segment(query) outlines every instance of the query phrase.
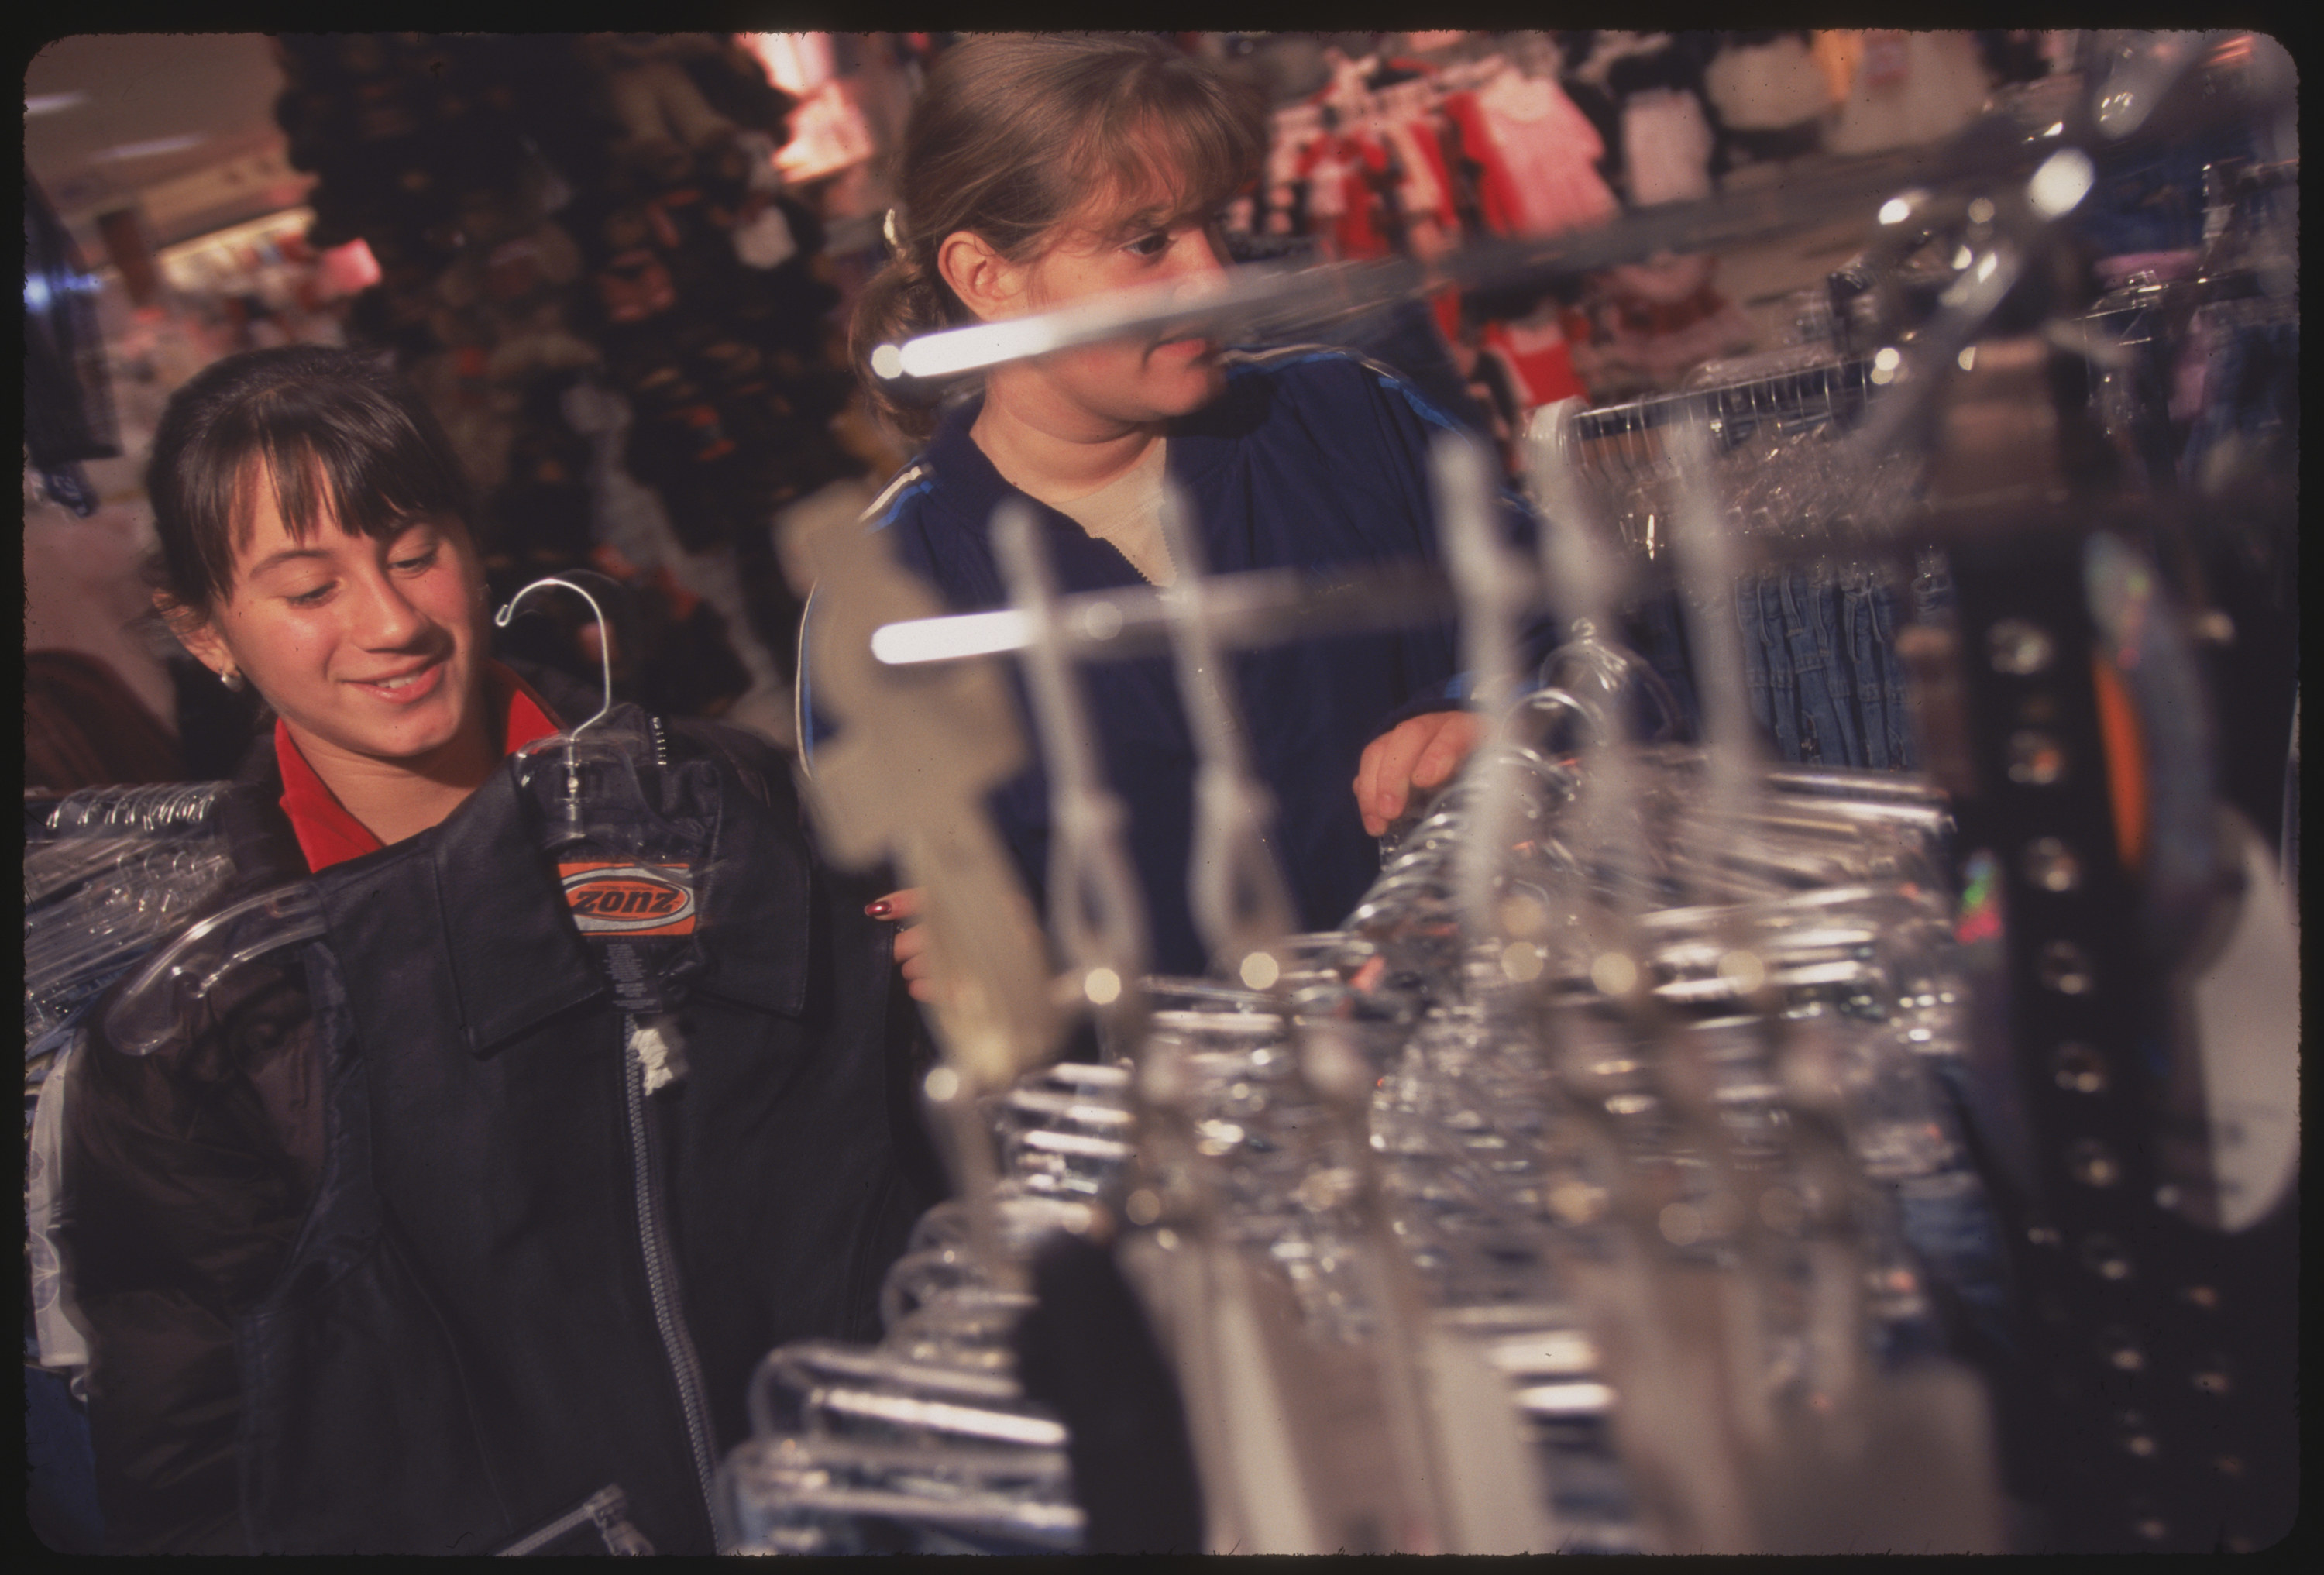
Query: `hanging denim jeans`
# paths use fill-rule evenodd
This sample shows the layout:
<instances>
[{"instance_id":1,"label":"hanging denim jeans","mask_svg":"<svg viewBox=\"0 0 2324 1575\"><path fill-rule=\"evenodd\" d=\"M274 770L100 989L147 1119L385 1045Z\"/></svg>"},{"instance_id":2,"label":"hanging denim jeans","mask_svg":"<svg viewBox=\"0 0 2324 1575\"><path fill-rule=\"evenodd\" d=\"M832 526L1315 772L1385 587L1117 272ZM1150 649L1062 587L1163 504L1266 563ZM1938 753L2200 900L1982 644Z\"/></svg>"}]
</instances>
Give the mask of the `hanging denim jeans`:
<instances>
[{"instance_id":1,"label":"hanging denim jeans","mask_svg":"<svg viewBox=\"0 0 2324 1575\"><path fill-rule=\"evenodd\" d=\"M1916 760L1906 700L1906 676L1894 651L1904 607L1897 587L1870 573L1818 568L1738 580L1731 598L1748 706L1771 755L1784 762L1865 769L1912 769ZM1626 608L1624 636L1670 686L1695 737L1702 737L1700 712L1678 592L1664 592ZM1950 603L1950 583L1932 554L1912 587L1915 616L1939 612Z\"/></svg>"},{"instance_id":2,"label":"hanging denim jeans","mask_svg":"<svg viewBox=\"0 0 2324 1575\"><path fill-rule=\"evenodd\" d=\"M2009 1360L2018 1351L2012 1315L2014 1292L1993 1201L1967 1149L1957 1147L1945 1166L1899 1192L1900 1221L1904 1236L1927 1274L1944 1310L1949 1344L1957 1355L1969 1349ZM1966 1070L1959 1059L1941 1055L1926 1061L1956 1131L1966 1128L1971 1121L1963 1084Z\"/></svg>"},{"instance_id":3,"label":"hanging denim jeans","mask_svg":"<svg viewBox=\"0 0 2324 1575\"><path fill-rule=\"evenodd\" d=\"M2111 167L2097 180L2073 216L2072 228L2096 256L2113 256L2181 249L2201 244L2204 216L2203 168L2207 163L2254 158L2257 148L2251 129L2239 124L2172 142L2146 157Z\"/></svg>"},{"instance_id":4,"label":"hanging denim jeans","mask_svg":"<svg viewBox=\"0 0 2324 1575\"><path fill-rule=\"evenodd\" d=\"M1839 591L1829 569L1820 568L1790 572L1778 582L1784 607L1785 631L1792 648L1795 693L1801 719L1803 763L1858 768L1867 763L1857 718L1852 665L1842 641Z\"/></svg>"},{"instance_id":5,"label":"hanging denim jeans","mask_svg":"<svg viewBox=\"0 0 2324 1575\"><path fill-rule=\"evenodd\" d=\"M2295 322L2227 323L2213 330L2203 382L2203 401L2180 464L2181 484L2196 491L2212 491L2241 475L2272 466L2296 474L2299 427L2299 325Z\"/></svg>"},{"instance_id":6,"label":"hanging denim jeans","mask_svg":"<svg viewBox=\"0 0 2324 1575\"><path fill-rule=\"evenodd\" d=\"M1848 655L1852 671L1863 749L1849 764L1873 769L1911 769L1914 764L1904 670L1895 652L1898 607L1895 586L1863 570L1842 575L1838 588Z\"/></svg>"},{"instance_id":7,"label":"hanging denim jeans","mask_svg":"<svg viewBox=\"0 0 2324 1575\"><path fill-rule=\"evenodd\" d=\"M1775 754L1783 760L1796 761L1801 758L1801 739L1789 648L1784 637L1781 598L1771 581L1762 578L1746 578L1737 585L1735 599L1745 670L1746 692L1753 714L1771 735Z\"/></svg>"}]
</instances>

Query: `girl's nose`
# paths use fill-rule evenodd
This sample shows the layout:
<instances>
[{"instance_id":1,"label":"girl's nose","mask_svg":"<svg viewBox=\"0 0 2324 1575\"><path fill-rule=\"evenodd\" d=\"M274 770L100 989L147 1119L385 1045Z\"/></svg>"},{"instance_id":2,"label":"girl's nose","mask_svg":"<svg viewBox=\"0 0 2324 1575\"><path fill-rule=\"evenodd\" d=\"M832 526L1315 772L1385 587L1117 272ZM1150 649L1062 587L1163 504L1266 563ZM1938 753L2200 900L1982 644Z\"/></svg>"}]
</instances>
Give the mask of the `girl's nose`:
<instances>
[{"instance_id":1,"label":"girl's nose","mask_svg":"<svg viewBox=\"0 0 2324 1575\"><path fill-rule=\"evenodd\" d=\"M355 636L367 649L392 649L409 645L425 626L427 621L391 576L373 576L360 594Z\"/></svg>"}]
</instances>

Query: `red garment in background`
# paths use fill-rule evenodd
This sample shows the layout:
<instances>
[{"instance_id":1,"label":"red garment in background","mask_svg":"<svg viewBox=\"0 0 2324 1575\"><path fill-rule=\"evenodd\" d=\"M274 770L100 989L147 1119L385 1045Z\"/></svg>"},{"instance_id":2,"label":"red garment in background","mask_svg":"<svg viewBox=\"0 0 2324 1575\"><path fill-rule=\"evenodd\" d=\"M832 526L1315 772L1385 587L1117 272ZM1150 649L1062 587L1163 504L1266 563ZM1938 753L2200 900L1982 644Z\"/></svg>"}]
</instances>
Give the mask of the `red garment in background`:
<instances>
[{"instance_id":1,"label":"red garment in background","mask_svg":"<svg viewBox=\"0 0 2324 1575\"><path fill-rule=\"evenodd\" d=\"M1450 229L1457 229L1458 218L1452 194L1452 181L1432 126L1422 119L1384 122L1381 133L1405 168L1399 193L1408 221L1425 216Z\"/></svg>"},{"instance_id":2,"label":"red garment in background","mask_svg":"<svg viewBox=\"0 0 2324 1575\"><path fill-rule=\"evenodd\" d=\"M1564 398L1586 395L1586 388L1574 369L1566 338L1554 315L1536 323L1489 323L1483 331L1483 354L1495 356L1508 371L1511 390L1521 410L1530 410Z\"/></svg>"},{"instance_id":3,"label":"red garment in background","mask_svg":"<svg viewBox=\"0 0 2324 1575\"><path fill-rule=\"evenodd\" d=\"M1387 172L1387 152L1368 138L1328 133L1318 137L1299 155L1296 170L1307 180L1309 227L1326 242L1332 255L1344 260L1387 256L1392 248L1374 213L1377 195L1371 178Z\"/></svg>"}]
</instances>

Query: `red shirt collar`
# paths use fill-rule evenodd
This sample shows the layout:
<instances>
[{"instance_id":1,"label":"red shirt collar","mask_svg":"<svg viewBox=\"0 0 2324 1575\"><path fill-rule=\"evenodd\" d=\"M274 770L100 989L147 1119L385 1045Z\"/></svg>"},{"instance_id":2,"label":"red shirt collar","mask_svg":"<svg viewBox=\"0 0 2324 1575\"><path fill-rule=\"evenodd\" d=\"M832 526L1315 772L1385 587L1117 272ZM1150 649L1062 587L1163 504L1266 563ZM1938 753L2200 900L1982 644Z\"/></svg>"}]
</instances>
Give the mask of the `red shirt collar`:
<instances>
[{"instance_id":1,"label":"red shirt collar","mask_svg":"<svg viewBox=\"0 0 2324 1575\"><path fill-rule=\"evenodd\" d=\"M284 788L280 803L289 818L312 872L382 849L382 841L342 806L298 749L285 723L278 718L273 736ZM496 662L486 664L485 683L493 714L502 717L503 754L561 730L548 705L513 671Z\"/></svg>"}]
</instances>

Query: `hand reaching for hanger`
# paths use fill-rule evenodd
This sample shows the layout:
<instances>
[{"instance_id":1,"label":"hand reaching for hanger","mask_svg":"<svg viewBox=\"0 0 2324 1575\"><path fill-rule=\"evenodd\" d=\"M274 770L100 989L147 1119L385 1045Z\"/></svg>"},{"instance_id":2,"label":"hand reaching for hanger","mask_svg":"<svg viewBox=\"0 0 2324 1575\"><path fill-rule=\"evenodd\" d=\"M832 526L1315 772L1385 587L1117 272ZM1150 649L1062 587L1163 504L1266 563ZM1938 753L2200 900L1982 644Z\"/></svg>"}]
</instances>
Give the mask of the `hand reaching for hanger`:
<instances>
[{"instance_id":1,"label":"hand reaching for hanger","mask_svg":"<svg viewBox=\"0 0 2324 1575\"><path fill-rule=\"evenodd\" d=\"M917 921L922 910L923 893L918 888L896 890L867 905L866 913L870 917L897 923L899 926L893 944L894 957L906 980L910 995L917 1000L926 1001L933 999L932 963L927 954L928 931Z\"/></svg>"},{"instance_id":2,"label":"hand reaching for hanger","mask_svg":"<svg viewBox=\"0 0 2324 1575\"><path fill-rule=\"evenodd\" d=\"M1411 718L1373 741L1363 751L1353 787L1365 828L1370 835L1379 836L1404 813L1414 788L1433 789L1449 780L1480 739L1483 723L1473 712L1443 710Z\"/></svg>"}]
</instances>

